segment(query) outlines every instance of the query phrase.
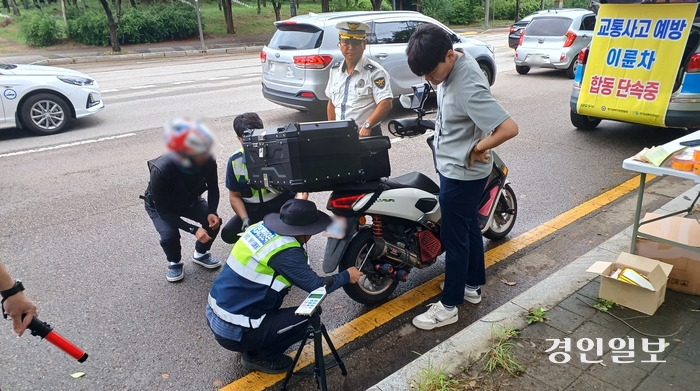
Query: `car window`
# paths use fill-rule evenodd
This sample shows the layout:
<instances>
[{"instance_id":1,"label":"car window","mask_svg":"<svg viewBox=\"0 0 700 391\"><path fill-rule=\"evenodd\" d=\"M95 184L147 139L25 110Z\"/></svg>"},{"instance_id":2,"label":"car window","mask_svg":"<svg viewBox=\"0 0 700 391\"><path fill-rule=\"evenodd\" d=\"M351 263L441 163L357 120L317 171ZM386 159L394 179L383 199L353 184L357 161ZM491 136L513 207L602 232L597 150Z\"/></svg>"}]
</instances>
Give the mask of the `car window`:
<instances>
[{"instance_id":1,"label":"car window","mask_svg":"<svg viewBox=\"0 0 700 391\"><path fill-rule=\"evenodd\" d=\"M526 28L526 34L532 36L561 36L565 35L572 23L572 19L560 17L539 17L534 19Z\"/></svg>"},{"instance_id":2,"label":"car window","mask_svg":"<svg viewBox=\"0 0 700 391\"><path fill-rule=\"evenodd\" d=\"M407 43L413 31L408 22L403 21L399 22L385 22L375 23L372 36L369 43L382 44L403 43Z\"/></svg>"},{"instance_id":3,"label":"car window","mask_svg":"<svg viewBox=\"0 0 700 391\"><path fill-rule=\"evenodd\" d=\"M315 26L303 24L280 24L268 45L269 48L277 50L304 50L317 48L321 45L323 34L322 30Z\"/></svg>"},{"instance_id":4,"label":"car window","mask_svg":"<svg viewBox=\"0 0 700 391\"><path fill-rule=\"evenodd\" d=\"M594 15L590 15L583 18L580 29L584 31L594 31L595 29L596 18Z\"/></svg>"}]
</instances>

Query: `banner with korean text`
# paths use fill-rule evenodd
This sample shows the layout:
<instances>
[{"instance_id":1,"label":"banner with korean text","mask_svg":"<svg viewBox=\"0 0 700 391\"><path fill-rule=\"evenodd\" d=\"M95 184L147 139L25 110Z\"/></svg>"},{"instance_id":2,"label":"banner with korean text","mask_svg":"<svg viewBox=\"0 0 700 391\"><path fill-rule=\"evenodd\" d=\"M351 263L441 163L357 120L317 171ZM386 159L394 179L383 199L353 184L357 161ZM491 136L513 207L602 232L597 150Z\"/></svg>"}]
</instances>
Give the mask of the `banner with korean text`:
<instances>
[{"instance_id":1,"label":"banner with korean text","mask_svg":"<svg viewBox=\"0 0 700 391\"><path fill-rule=\"evenodd\" d=\"M578 105L578 114L663 127L666 113L692 23L698 3L672 3L668 4L601 4L593 38L583 77Z\"/></svg>"}]
</instances>

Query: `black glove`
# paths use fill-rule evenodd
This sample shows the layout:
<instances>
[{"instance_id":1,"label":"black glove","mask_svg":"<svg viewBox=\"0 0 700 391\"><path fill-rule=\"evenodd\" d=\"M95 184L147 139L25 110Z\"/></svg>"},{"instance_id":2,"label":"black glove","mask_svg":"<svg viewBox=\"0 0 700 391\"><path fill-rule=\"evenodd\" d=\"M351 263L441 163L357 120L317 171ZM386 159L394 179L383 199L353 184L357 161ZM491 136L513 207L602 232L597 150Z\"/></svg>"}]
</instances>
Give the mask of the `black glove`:
<instances>
[{"instance_id":1,"label":"black glove","mask_svg":"<svg viewBox=\"0 0 700 391\"><path fill-rule=\"evenodd\" d=\"M242 223L241 230L242 232L249 228L250 224L251 223L250 218L247 217L242 219Z\"/></svg>"}]
</instances>

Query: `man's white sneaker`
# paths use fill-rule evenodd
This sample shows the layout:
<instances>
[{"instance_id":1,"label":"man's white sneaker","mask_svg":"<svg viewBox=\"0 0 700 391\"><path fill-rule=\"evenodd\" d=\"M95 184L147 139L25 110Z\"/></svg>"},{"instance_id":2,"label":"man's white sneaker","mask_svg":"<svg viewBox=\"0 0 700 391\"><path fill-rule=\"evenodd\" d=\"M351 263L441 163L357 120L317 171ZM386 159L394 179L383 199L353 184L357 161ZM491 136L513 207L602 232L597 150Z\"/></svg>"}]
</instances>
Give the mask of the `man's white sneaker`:
<instances>
[{"instance_id":1,"label":"man's white sneaker","mask_svg":"<svg viewBox=\"0 0 700 391\"><path fill-rule=\"evenodd\" d=\"M451 311L446 309L441 302L428 304L429 309L424 313L415 317L412 322L415 327L424 330L430 330L452 324L456 323L458 320L458 310L455 306Z\"/></svg>"},{"instance_id":2,"label":"man's white sneaker","mask_svg":"<svg viewBox=\"0 0 700 391\"><path fill-rule=\"evenodd\" d=\"M472 290L465 287L464 298L464 300L468 302L473 304L477 304L481 302L481 289L479 288L475 290ZM441 290L444 290L444 281L443 281L440 286Z\"/></svg>"}]
</instances>

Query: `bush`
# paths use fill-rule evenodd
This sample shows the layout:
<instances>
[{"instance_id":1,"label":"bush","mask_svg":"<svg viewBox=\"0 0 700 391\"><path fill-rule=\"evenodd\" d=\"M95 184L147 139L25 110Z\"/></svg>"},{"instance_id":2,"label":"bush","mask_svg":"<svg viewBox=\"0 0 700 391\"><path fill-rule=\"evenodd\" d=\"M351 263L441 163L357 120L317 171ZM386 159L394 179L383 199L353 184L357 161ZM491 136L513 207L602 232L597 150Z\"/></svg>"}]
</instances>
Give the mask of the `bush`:
<instances>
[{"instance_id":1,"label":"bush","mask_svg":"<svg viewBox=\"0 0 700 391\"><path fill-rule=\"evenodd\" d=\"M132 44L160 42L171 39L184 39L196 35L198 28L195 8L179 2L171 5L163 5L150 7L128 8L121 17L118 28L118 34L121 44ZM81 43L98 46L109 46L110 40L106 16L103 11L89 11L69 21L68 36Z\"/></svg>"},{"instance_id":2,"label":"bush","mask_svg":"<svg viewBox=\"0 0 700 391\"><path fill-rule=\"evenodd\" d=\"M20 27L20 31L29 46L43 47L52 45L58 42L63 35L63 30L58 23L57 19L46 13L42 12L39 12L23 17Z\"/></svg>"},{"instance_id":3,"label":"bush","mask_svg":"<svg viewBox=\"0 0 700 391\"><path fill-rule=\"evenodd\" d=\"M423 0L421 3L421 9L424 14L444 23L449 23L451 18L453 14L453 8L451 0ZM463 0L455 0L458 1L465 1Z\"/></svg>"},{"instance_id":4,"label":"bush","mask_svg":"<svg viewBox=\"0 0 700 391\"><path fill-rule=\"evenodd\" d=\"M448 20L450 24L457 25L467 25L475 22L484 16L484 12L480 0L452 0L452 12Z\"/></svg>"},{"instance_id":5,"label":"bush","mask_svg":"<svg viewBox=\"0 0 700 391\"><path fill-rule=\"evenodd\" d=\"M371 0L333 0L330 4L330 10L334 12L341 11L373 11L373 6ZM380 6L380 11L391 11L391 0L383 0Z\"/></svg>"},{"instance_id":6,"label":"bush","mask_svg":"<svg viewBox=\"0 0 700 391\"><path fill-rule=\"evenodd\" d=\"M491 18L498 20L514 20L515 16L516 4L516 0L496 0L492 2L492 7ZM524 17L536 11L541 9L541 4L540 0L522 0L520 3L520 18ZM545 5L545 9L551 9L554 5L553 0L546 0ZM584 1L582 0L574 0L577 1Z\"/></svg>"}]
</instances>

